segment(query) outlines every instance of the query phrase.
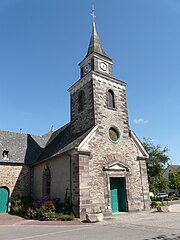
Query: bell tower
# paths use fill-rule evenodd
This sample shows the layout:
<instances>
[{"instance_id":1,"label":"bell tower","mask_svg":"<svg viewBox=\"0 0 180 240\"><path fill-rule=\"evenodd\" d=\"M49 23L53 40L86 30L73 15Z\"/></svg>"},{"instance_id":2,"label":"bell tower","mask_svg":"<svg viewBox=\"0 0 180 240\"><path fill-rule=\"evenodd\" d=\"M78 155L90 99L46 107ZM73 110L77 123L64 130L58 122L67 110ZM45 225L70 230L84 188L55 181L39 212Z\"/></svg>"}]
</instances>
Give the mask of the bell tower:
<instances>
[{"instance_id":1,"label":"bell tower","mask_svg":"<svg viewBox=\"0 0 180 240\"><path fill-rule=\"evenodd\" d=\"M97 32L96 27L94 20L94 8L92 12L93 19L93 23L91 36L89 45L87 53L84 59L79 63L80 69L80 80L75 83L69 90L71 97L71 129L73 133L82 132L96 125L101 125L101 129L104 129L104 133L106 131L114 126L118 130L118 134L124 136L129 134L128 118L126 102L125 89L126 84L122 81L115 79L112 74L112 59L107 55L103 49Z\"/></svg>"},{"instance_id":2,"label":"bell tower","mask_svg":"<svg viewBox=\"0 0 180 240\"><path fill-rule=\"evenodd\" d=\"M104 51L100 42L100 40L96 30L95 22L93 22L93 25L91 37L88 50L86 55L82 62L78 65L80 65L81 73L81 78L85 76L86 74L92 70L93 71L101 73L99 74L104 74L108 76L112 76L112 61L107 55Z\"/></svg>"}]
</instances>

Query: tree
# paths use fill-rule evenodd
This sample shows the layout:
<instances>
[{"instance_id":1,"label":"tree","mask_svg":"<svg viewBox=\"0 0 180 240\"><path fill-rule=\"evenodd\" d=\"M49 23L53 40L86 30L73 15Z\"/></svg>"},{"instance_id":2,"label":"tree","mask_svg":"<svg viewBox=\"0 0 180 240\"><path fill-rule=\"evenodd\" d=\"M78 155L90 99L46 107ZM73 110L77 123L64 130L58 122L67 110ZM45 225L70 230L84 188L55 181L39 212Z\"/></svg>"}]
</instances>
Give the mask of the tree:
<instances>
[{"instance_id":1,"label":"tree","mask_svg":"<svg viewBox=\"0 0 180 240\"><path fill-rule=\"evenodd\" d=\"M143 141L143 145L148 153L149 154L149 158L147 160L147 169L149 184L150 191L154 192L153 193L164 192L167 186L167 180L162 177L162 172L163 170L167 165L170 159L167 154L168 150L166 147L162 148L158 143L158 145L154 145L151 139L147 138L149 139L144 138Z\"/></svg>"},{"instance_id":2,"label":"tree","mask_svg":"<svg viewBox=\"0 0 180 240\"><path fill-rule=\"evenodd\" d=\"M176 170L174 171L170 171L169 174L169 183L168 185L170 188L176 190L174 189L178 189L180 195L180 170Z\"/></svg>"}]
</instances>

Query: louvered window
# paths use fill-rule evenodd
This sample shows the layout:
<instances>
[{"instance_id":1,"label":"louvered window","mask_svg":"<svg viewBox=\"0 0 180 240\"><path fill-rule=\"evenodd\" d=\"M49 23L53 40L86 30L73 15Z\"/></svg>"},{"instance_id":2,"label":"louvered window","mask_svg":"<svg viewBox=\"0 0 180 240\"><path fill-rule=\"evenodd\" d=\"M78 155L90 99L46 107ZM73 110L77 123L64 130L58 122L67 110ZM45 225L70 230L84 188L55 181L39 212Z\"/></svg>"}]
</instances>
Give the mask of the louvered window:
<instances>
[{"instance_id":1,"label":"louvered window","mask_svg":"<svg viewBox=\"0 0 180 240\"><path fill-rule=\"evenodd\" d=\"M107 99L108 103L107 101L107 106L110 108L115 108L114 92L110 89L109 89L107 94L108 94Z\"/></svg>"}]
</instances>

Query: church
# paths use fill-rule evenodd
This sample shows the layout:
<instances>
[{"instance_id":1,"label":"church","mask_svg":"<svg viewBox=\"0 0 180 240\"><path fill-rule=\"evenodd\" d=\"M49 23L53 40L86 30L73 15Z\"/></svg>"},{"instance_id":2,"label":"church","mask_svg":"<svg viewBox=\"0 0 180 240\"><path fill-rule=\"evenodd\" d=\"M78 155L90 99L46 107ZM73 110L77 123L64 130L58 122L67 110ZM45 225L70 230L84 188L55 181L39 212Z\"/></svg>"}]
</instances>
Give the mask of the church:
<instances>
[{"instance_id":1,"label":"church","mask_svg":"<svg viewBox=\"0 0 180 240\"><path fill-rule=\"evenodd\" d=\"M24 196L31 195L34 199L38 199L49 194L52 198L57 197L63 200L66 192L70 198L72 203L75 216L82 217L85 212L90 212L93 210L100 210L111 213L118 212L129 212L133 211L146 210L150 208L150 202L146 163L148 155L142 144L135 134L129 127L128 116L128 112L126 100L126 83L114 77L112 71L112 60L105 52L102 47L96 28L94 21L87 53L79 65L80 67L80 79L76 82L68 89L70 96L71 107L70 111L71 117L70 122L55 131L51 131L41 136L0 130L0 212L7 212L11 201L18 196Z\"/></svg>"}]
</instances>

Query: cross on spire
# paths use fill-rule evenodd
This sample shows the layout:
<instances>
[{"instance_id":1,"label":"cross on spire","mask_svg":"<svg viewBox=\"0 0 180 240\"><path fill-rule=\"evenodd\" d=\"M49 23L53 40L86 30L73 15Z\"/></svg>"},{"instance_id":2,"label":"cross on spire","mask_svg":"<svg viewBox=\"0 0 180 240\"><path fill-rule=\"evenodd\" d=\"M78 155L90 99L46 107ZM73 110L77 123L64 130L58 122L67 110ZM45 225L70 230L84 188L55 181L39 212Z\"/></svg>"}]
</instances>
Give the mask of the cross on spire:
<instances>
[{"instance_id":1,"label":"cross on spire","mask_svg":"<svg viewBox=\"0 0 180 240\"><path fill-rule=\"evenodd\" d=\"M96 18L95 14L94 3L92 5L92 11L91 15L93 20L93 26L95 26L95 16Z\"/></svg>"}]
</instances>

